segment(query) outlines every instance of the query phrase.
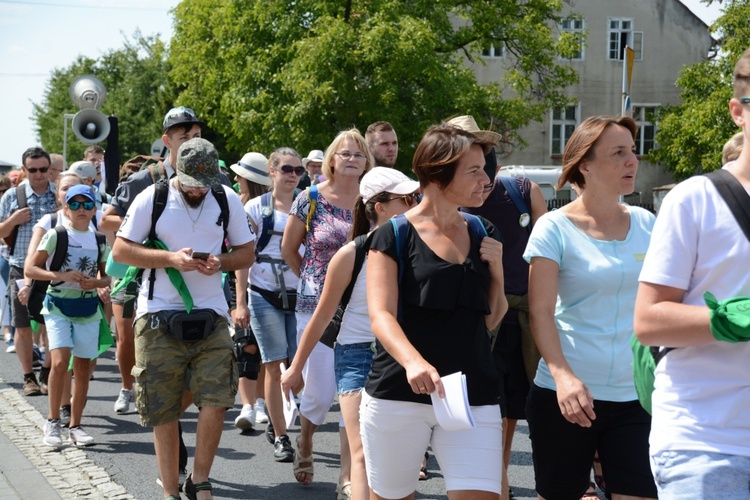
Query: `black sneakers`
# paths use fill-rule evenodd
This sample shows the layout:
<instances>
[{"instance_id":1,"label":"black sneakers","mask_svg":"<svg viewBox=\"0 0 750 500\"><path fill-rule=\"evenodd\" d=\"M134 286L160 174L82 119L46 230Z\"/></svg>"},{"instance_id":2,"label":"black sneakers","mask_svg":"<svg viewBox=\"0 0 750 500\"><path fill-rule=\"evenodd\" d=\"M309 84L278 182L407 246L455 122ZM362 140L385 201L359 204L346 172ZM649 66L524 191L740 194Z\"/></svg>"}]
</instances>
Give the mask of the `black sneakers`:
<instances>
[{"instance_id":1,"label":"black sneakers","mask_svg":"<svg viewBox=\"0 0 750 500\"><path fill-rule=\"evenodd\" d=\"M272 423L269 418L269 420L265 433L266 438L270 444L275 445L275 432Z\"/></svg>"},{"instance_id":2,"label":"black sneakers","mask_svg":"<svg viewBox=\"0 0 750 500\"><path fill-rule=\"evenodd\" d=\"M295 454L295 452L287 435L281 435L275 440L274 447L274 453L275 461L284 463L293 462Z\"/></svg>"}]
</instances>

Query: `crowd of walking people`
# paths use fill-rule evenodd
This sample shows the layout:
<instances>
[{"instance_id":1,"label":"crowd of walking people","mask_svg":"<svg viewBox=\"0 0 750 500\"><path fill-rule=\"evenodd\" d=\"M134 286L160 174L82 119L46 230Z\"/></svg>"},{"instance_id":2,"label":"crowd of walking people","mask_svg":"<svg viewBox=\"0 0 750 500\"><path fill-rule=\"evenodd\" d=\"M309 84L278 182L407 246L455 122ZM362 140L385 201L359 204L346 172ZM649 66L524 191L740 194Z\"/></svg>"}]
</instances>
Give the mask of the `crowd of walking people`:
<instances>
[{"instance_id":1,"label":"crowd of walking people","mask_svg":"<svg viewBox=\"0 0 750 500\"><path fill-rule=\"evenodd\" d=\"M750 206L750 152L741 145L750 133L750 50L737 62L730 114L742 131L725 149L725 167L716 175L695 177L677 186L665 199L659 216L619 201L634 190L639 161L635 153L636 123L629 117L592 116L579 125L566 143L558 189L569 183L579 196L562 208L548 213L541 189L527 178L498 178L497 133L480 129L470 115L450 119L426 129L412 160L413 179L394 168L399 153L396 132L388 122L338 132L328 146L304 156L286 145L265 155L252 150L227 169L213 144L202 138L202 124L193 110L181 106L168 111L163 123L164 158L138 157L122 165L121 181L111 197L97 189L104 150L88 147L84 159L69 166L37 146L24 152L20 177L0 179L1 274L9 289L4 315L9 351L17 352L26 396L47 395L50 407L41 438L48 447L93 446L98 440L85 429L88 382L95 372L96 357L114 344L110 326L114 315L117 360L122 382L112 410L125 414L134 401L143 426L151 427L164 498L213 498L210 474L228 408L234 407L239 391L241 410L233 424L243 432L265 423L274 461L291 464L289 473L303 486L315 481L315 435L336 398L341 407L338 500L414 498L428 448L435 454L450 499L512 498L508 468L516 421L528 419L537 495L546 499L617 498L747 498L750 481L748 344L750 284L740 260L750 251L750 221L737 214ZM473 423L457 431L438 422L432 399L447 397L443 377L462 374ZM641 404L632 367L636 340L658 351L651 404ZM192 471L183 442L179 416L193 403L199 410ZM300 433L292 444L284 407L298 400Z\"/></svg>"}]
</instances>

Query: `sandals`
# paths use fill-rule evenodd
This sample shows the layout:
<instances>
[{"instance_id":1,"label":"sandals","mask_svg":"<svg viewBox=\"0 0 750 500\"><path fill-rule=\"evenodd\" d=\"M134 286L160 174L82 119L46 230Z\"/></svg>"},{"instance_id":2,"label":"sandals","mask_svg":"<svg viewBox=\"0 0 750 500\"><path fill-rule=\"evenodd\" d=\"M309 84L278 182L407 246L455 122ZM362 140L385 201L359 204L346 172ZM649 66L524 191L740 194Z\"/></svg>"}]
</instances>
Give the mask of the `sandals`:
<instances>
[{"instance_id":1,"label":"sandals","mask_svg":"<svg viewBox=\"0 0 750 500\"><path fill-rule=\"evenodd\" d=\"M424 455L424 459L420 468L419 475L419 481L423 481L429 479L429 477L427 469L427 461L429 457L429 455L427 451L426 451Z\"/></svg>"},{"instance_id":2,"label":"sandals","mask_svg":"<svg viewBox=\"0 0 750 500\"><path fill-rule=\"evenodd\" d=\"M296 440L297 448L297 453L295 453L293 464L293 471L296 480L298 474L304 473L310 475L309 482L305 482L298 479L297 480L300 484L307 485L312 484L312 478L314 475L314 461L312 453L307 457L302 456L299 445L299 436ZM302 463L309 463L309 465L304 467L301 466Z\"/></svg>"},{"instance_id":3,"label":"sandals","mask_svg":"<svg viewBox=\"0 0 750 500\"><path fill-rule=\"evenodd\" d=\"M192 478L192 472L186 479L183 487L183 491L187 496L189 500L197 500L197 493L200 491L212 491L212 486L210 482L206 481L196 484L193 483Z\"/></svg>"},{"instance_id":4,"label":"sandals","mask_svg":"<svg viewBox=\"0 0 750 500\"><path fill-rule=\"evenodd\" d=\"M581 498L581 500L601 500L601 496L598 494L595 483L591 482L588 489Z\"/></svg>"},{"instance_id":5,"label":"sandals","mask_svg":"<svg viewBox=\"0 0 750 500\"><path fill-rule=\"evenodd\" d=\"M351 482L346 482L337 485L336 492L336 500L351 500Z\"/></svg>"}]
</instances>

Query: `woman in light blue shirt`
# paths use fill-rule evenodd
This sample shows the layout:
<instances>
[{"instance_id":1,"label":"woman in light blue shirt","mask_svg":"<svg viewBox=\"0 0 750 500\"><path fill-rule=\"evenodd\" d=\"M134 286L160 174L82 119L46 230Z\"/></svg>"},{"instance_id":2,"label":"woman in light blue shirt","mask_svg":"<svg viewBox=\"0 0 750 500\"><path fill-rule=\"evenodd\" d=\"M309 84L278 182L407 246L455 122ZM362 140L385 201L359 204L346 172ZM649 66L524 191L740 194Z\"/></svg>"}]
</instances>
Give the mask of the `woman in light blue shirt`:
<instances>
[{"instance_id":1,"label":"woman in light blue shirt","mask_svg":"<svg viewBox=\"0 0 750 500\"><path fill-rule=\"evenodd\" d=\"M527 414L533 451L537 493L544 498L579 499L588 489L591 463L598 449L609 491L616 497L656 498L656 490L650 470L648 452L649 416L638 402L633 381L629 343L633 330L633 313L639 275L655 217L645 210L619 203L619 197L633 192L638 163L634 150L636 123L631 119L599 116L587 119L575 131L566 145L559 187L569 182L583 189L581 196L561 209L542 216L534 227L524 257L530 264L529 297L532 333L542 355L527 405Z\"/></svg>"}]
</instances>

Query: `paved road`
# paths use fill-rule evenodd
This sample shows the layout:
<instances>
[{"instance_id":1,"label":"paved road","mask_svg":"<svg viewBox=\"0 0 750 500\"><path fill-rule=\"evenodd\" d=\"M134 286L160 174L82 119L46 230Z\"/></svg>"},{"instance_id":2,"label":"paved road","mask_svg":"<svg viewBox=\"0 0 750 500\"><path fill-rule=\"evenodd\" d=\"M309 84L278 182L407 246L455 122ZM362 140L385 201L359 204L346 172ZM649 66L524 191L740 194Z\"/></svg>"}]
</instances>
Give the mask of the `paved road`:
<instances>
[{"instance_id":1,"label":"paved road","mask_svg":"<svg viewBox=\"0 0 750 500\"><path fill-rule=\"evenodd\" d=\"M23 451L64 498L93 497L150 499L161 498L161 488L156 484L157 468L151 431L140 426L133 406L130 414L118 415L113 412L113 405L120 387L120 380L112 349L101 358L91 386L83 423L98 442L96 446L82 450L68 447L60 453L47 451L41 444L41 425L48 409L46 397L20 397L20 367L16 355L0 352L0 376L14 391L0 392L0 430ZM239 403L227 413L223 435L211 475L215 498L252 499L331 499L334 495L339 469L337 422L339 418L338 406L334 405L327 420L315 436L315 477L312 485L305 487L297 484L292 475L292 465L276 463L273 459L271 446L261 430L242 435L232 426L240 407ZM517 498L535 498L528 429L522 422L516 435L509 480ZM419 483L417 499L446 499L444 482L433 456L428 463L431 479ZM188 451L193 454L197 409L191 406L182 419ZM22 498L40 498L33 491L23 493ZM299 432L297 427L289 431L293 442Z\"/></svg>"}]
</instances>

